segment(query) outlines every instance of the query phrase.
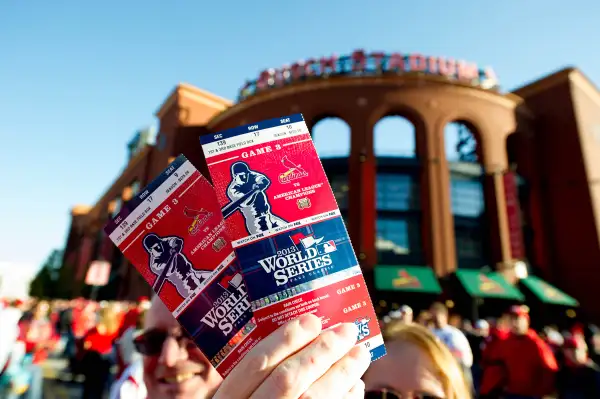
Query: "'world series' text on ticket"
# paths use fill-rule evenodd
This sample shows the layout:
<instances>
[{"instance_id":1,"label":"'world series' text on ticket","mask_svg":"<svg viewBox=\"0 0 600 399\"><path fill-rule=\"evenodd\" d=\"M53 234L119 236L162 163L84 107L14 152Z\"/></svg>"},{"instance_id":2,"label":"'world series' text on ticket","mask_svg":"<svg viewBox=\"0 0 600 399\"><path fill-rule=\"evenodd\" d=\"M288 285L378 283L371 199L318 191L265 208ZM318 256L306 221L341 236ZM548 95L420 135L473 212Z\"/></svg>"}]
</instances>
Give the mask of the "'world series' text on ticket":
<instances>
[{"instance_id":1,"label":"'world series' text on ticket","mask_svg":"<svg viewBox=\"0 0 600 399\"><path fill-rule=\"evenodd\" d=\"M247 285L255 319L263 336L289 320L305 313L313 313L321 318L325 329L343 322L354 322L359 329L358 341L370 350L372 361L386 354L383 340L365 282L337 204L302 115L297 114L260 122L201 137L202 147L225 222L225 230L231 239Z\"/></svg>"},{"instance_id":2,"label":"'world series' text on ticket","mask_svg":"<svg viewBox=\"0 0 600 399\"><path fill-rule=\"evenodd\" d=\"M185 157L179 156L166 170L126 204L116 217L106 225L105 232L151 286L155 292L221 375L225 376L259 340L246 284L243 279L237 259L225 230L224 220L212 186Z\"/></svg>"}]
</instances>

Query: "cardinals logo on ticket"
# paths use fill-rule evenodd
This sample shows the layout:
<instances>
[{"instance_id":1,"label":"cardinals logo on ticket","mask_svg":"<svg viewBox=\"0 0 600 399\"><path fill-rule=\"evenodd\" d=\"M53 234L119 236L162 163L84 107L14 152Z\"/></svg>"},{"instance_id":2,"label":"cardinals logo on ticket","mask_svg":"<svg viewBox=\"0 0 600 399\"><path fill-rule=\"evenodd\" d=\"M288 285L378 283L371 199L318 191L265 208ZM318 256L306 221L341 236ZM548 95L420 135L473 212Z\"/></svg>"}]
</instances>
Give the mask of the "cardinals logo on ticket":
<instances>
[{"instance_id":1,"label":"cardinals logo on ticket","mask_svg":"<svg viewBox=\"0 0 600 399\"><path fill-rule=\"evenodd\" d=\"M373 361L386 353L375 313L359 266L333 194L302 115L298 114L239 127L200 138L228 234L236 251L252 303L254 315L262 330L269 332L291 319L305 313L314 313L321 317L324 327L328 328L342 322L353 322L359 326L359 341L370 349Z\"/></svg>"},{"instance_id":2,"label":"cardinals logo on ticket","mask_svg":"<svg viewBox=\"0 0 600 399\"><path fill-rule=\"evenodd\" d=\"M236 351L241 342L247 339L253 339L251 334L255 329L247 287L242 276L237 259L225 230L225 224L213 188L185 157L180 156L156 179L122 208L121 212L104 228L107 234L152 287L154 291L195 341L203 352L220 373L225 375L245 353Z\"/></svg>"}]
</instances>

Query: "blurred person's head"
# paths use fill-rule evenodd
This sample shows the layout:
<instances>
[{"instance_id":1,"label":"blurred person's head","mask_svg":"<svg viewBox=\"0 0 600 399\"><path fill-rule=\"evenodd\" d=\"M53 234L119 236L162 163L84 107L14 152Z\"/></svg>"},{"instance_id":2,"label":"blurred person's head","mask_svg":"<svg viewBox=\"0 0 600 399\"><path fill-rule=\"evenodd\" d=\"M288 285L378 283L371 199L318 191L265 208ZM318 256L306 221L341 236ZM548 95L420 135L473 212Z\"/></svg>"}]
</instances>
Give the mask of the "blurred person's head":
<instances>
[{"instance_id":1,"label":"blurred person's head","mask_svg":"<svg viewBox=\"0 0 600 399\"><path fill-rule=\"evenodd\" d=\"M391 321L398 320L403 322L410 323L413 321L413 313L412 308L406 305L402 305L399 309L391 311L389 314Z\"/></svg>"},{"instance_id":2,"label":"blurred person's head","mask_svg":"<svg viewBox=\"0 0 600 399\"><path fill-rule=\"evenodd\" d=\"M429 328L433 325L431 312L427 311L421 311L417 317L416 322L421 325Z\"/></svg>"},{"instance_id":3,"label":"blurred person's head","mask_svg":"<svg viewBox=\"0 0 600 399\"><path fill-rule=\"evenodd\" d=\"M389 312L388 315L391 319L392 320L397 320L401 318L401 311L398 309L397 309Z\"/></svg>"},{"instance_id":4,"label":"blurred person's head","mask_svg":"<svg viewBox=\"0 0 600 399\"><path fill-rule=\"evenodd\" d=\"M413 312L412 308L407 305L404 305L399 308L400 313L400 320L404 322L405 323L412 323L413 321Z\"/></svg>"},{"instance_id":5,"label":"blurred person's head","mask_svg":"<svg viewBox=\"0 0 600 399\"><path fill-rule=\"evenodd\" d=\"M585 342L585 326L581 323L576 323L575 325L571 327L570 331L572 335L572 336L576 337L584 342Z\"/></svg>"},{"instance_id":6,"label":"blurred person's head","mask_svg":"<svg viewBox=\"0 0 600 399\"><path fill-rule=\"evenodd\" d=\"M37 303L33 309L33 314L34 318L39 319L46 317L48 315L50 308L49 302L44 300L37 302Z\"/></svg>"},{"instance_id":7,"label":"blurred person's head","mask_svg":"<svg viewBox=\"0 0 600 399\"><path fill-rule=\"evenodd\" d=\"M448 318L448 324L459 329L462 329L463 325L462 318L460 315L456 314L450 314Z\"/></svg>"},{"instance_id":8,"label":"blurred person's head","mask_svg":"<svg viewBox=\"0 0 600 399\"><path fill-rule=\"evenodd\" d=\"M421 396L444 399L467 399L471 397L461 369L457 362L445 345L426 328L415 323L408 324L400 322L392 322L383 331L387 352L386 356L371 364L363 378L366 388L365 399L397 399L417 397Z\"/></svg>"},{"instance_id":9,"label":"blurred person's head","mask_svg":"<svg viewBox=\"0 0 600 399\"><path fill-rule=\"evenodd\" d=\"M465 319L462 323L462 330L468 332L473 332L474 330L473 324L472 324L471 320Z\"/></svg>"},{"instance_id":10,"label":"blurred person's head","mask_svg":"<svg viewBox=\"0 0 600 399\"><path fill-rule=\"evenodd\" d=\"M592 337L600 333L600 329L594 324L587 324L585 330L586 339L590 340Z\"/></svg>"},{"instance_id":11,"label":"blurred person's head","mask_svg":"<svg viewBox=\"0 0 600 399\"><path fill-rule=\"evenodd\" d=\"M154 297L145 317L144 332L135 339L136 348L143 356L144 380L148 393L148 399L162 398L197 399L210 398L222 382L222 378L212 366L209 361L182 328L158 297Z\"/></svg>"},{"instance_id":12,"label":"blurred person's head","mask_svg":"<svg viewBox=\"0 0 600 399\"><path fill-rule=\"evenodd\" d=\"M510 315L507 313L503 313L495 322L495 329L496 329L504 331L509 331L511 327Z\"/></svg>"},{"instance_id":13,"label":"blurred person's head","mask_svg":"<svg viewBox=\"0 0 600 399\"><path fill-rule=\"evenodd\" d=\"M509 318L510 328L511 332L517 335L525 335L529 330L530 322L529 311L528 307L517 305L510 307L509 314Z\"/></svg>"},{"instance_id":14,"label":"blurred person's head","mask_svg":"<svg viewBox=\"0 0 600 399\"><path fill-rule=\"evenodd\" d=\"M587 346L584 341L581 340L574 337L571 337L564 340L563 347L563 352L568 364L575 365L580 365L587 364L589 359L588 356L588 350Z\"/></svg>"},{"instance_id":15,"label":"blurred person's head","mask_svg":"<svg viewBox=\"0 0 600 399\"><path fill-rule=\"evenodd\" d=\"M543 332L545 334L547 342L552 345L558 346L562 346L564 342L564 336L556 329L552 327L546 327Z\"/></svg>"},{"instance_id":16,"label":"blurred person's head","mask_svg":"<svg viewBox=\"0 0 600 399\"><path fill-rule=\"evenodd\" d=\"M477 320L474 326L475 333L479 336L484 337L488 337L490 333L490 326L488 322L486 320L480 319L481 320Z\"/></svg>"},{"instance_id":17,"label":"blurred person's head","mask_svg":"<svg viewBox=\"0 0 600 399\"><path fill-rule=\"evenodd\" d=\"M439 302L433 303L430 308L430 311L433 323L436 328L445 328L448 324L448 310L445 305Z\"/></svg>"},{"instance_id":18,"label":"blurred person's head","mask_svg":"<svg viewBox=\"0 0 600 399\"><path fill-rule=\"evenodd\" d=\"M109 333L113 333L117 331L120 323L119 314L113 306L106 306L99 309L97 320L99 329L105 329Z\"/></svg>"}]
</instances>

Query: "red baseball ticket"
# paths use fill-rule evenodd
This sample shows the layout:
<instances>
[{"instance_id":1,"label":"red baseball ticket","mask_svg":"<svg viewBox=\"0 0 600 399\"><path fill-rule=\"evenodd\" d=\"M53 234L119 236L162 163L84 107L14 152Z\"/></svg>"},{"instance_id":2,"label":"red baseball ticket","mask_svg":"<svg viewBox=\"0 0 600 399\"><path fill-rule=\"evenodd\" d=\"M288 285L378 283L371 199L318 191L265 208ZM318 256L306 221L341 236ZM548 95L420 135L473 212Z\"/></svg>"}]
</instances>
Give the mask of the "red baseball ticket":
<instances>
[{"instance_id":1,"label":"red baseball ticket","mask_svg":"<svg viewBox=\"0 0 600 399\"><path fill-rule=\"evenodd\" d=\"M120 213L105 228L106 233L141 274L183 327L194 339L196 343L220 374L226 375L258 340L256 324L253 317L247 287L242 276L236 256L225 230L225 223L213 188L185 157L179 156L164 172L123 207Z\"/></svg>"},{"instance_id":2,"label":"red baseball ticket","mask_svg":"<svg viewBox=\"0 0 600 399\"><path fill-rule=\"evenodd\" d=\"M263 336L289 320L305 313L314 313L320 317L325 328L344 322L355 322L359 330L358 341L370 349L372 361L386 354L383 340L365 282L332 191L302 115L295 115L261 122L202 137L201 141L228 234L237 255L252 303L254 315Z\"/></svg>"}]
</instances>

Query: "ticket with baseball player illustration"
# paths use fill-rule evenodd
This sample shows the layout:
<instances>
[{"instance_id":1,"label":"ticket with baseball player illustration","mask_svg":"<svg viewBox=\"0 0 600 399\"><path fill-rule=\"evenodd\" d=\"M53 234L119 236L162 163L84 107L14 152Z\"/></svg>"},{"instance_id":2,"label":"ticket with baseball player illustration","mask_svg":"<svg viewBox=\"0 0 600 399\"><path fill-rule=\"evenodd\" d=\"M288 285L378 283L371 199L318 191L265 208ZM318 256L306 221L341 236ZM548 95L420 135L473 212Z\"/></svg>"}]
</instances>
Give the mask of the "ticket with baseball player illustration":
<instances>
[{"instance_id":1,"label":"ticket with baseball player illustration","mask_svg":"<svg viewBox=\"0 0 600 399\"><path fill-rule=\"evenodd\" d=\"M257 332L247 288L229 238L226 234L224 220L213 187L184 156L179 156L165 171L125 205L118 215L106 225L105 231L109 237L141 274L183 327L191 336L219 373L225 376L257 341Z\"/></svg>"},{"instance_id":2,"label":"ticket with baseball player illustration","mask_svg":"<svg viewBox=\"0 0 600 399\"><path fill-rule=\"evenodd\" d=\"M201 137L202 147L225 222L225 227L237 255L252 303L254 316L263 335L268 333L287 321L305 313L312 312L320 317L325 329L343 322L355 322L359 330L358 341L370 349L372 361L386 354L379 327L363 276L334 196L302 115L297 114L243 126Z\"/></svg>"}]
</instances>

